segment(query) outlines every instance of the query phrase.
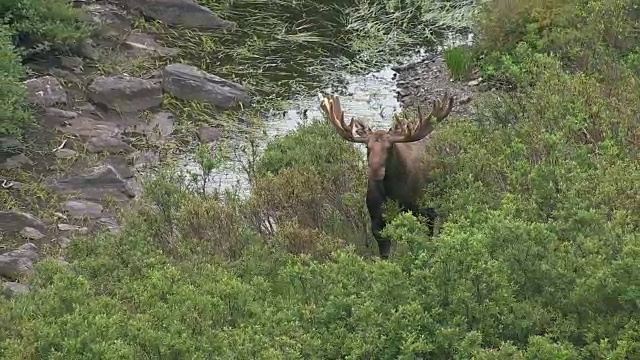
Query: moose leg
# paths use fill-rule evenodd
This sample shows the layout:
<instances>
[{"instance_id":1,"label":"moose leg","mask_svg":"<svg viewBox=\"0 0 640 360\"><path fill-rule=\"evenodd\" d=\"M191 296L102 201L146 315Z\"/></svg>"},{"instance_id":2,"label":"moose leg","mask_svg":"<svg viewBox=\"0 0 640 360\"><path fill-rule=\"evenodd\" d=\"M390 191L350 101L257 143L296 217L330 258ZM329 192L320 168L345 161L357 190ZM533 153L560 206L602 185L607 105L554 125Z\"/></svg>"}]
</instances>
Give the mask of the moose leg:
<instances>
[{"instance_id":1,"label":"moose leg","mask_svg":"<svg viewBox=\"0 0 640 360\"><path fill-rule=\"evenodd\" d=\"M383 218L383 205L385 197L384 188L381 181L376 181L374 182L370 182L367 194L366 202L371 221L371 228L374 238L375 238L379 248L380 257L383 259L389 259L391 244L390 240L384 238L381 234L381 232L384 228L386 224L385 220Z\"/></svg>"}]
</instances>

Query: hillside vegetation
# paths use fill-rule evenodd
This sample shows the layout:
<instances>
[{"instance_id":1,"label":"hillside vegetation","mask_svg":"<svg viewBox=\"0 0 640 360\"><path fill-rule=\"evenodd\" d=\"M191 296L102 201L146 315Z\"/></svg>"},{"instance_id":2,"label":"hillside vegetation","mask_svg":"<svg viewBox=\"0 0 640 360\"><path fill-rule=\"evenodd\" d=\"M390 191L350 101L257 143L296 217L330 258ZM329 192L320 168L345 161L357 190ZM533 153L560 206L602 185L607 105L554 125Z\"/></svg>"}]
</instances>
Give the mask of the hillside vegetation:
<instances>
[{"instance_id":1,"label":"hillside vegetation","mask_svg":"<svg viewBox=\"0 0 640 360\"><path fill-rule=\"evenodd\" d=\"M441 125L430 149L436 160L436 182L425 191L425 199L444 213L437 238L428 239L425 228L412 214L397 214L384 231L399 243L389 261L376 260L364 204L365 169L360 150L336 136L326 121L317 119L272 142L255 166L254 191L247 201L228 195L204 195L178 180L171 169L147 182L145 196L125 216L123 232L73 240L65 263L52 259L39 262L36 274L28 280L31 292L11 300L0 300L0 355L7 359L439 359L640 359L640 127L637 112L640 107L640 53L635 0L488 0L480 10L475 28L478 43L467 52L495 91L477 103L478 111L473 119L451 119ZM3 87L23 74L10 45L11 28L6 28L2 52ZM11 108L7 99L0 101L1 118L27 119L20 108L20 90L15 86ZM0 124L0 131L14 131Z\"/></svg>"}]
</instances>

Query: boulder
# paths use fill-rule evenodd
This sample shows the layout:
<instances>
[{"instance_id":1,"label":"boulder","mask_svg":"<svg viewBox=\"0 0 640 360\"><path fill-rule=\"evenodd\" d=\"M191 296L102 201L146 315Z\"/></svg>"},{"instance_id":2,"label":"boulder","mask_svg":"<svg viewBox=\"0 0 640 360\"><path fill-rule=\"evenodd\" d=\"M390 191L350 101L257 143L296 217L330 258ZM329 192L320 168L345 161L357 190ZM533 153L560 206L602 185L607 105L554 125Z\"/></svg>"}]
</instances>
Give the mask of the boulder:
<instances>
[{"instance_id":1,"label":"boulder","mask_svg":"<svg viewBox=\"0 0 640 360\"><path fill-rule=\"evenodd\" d=\"M20 232L21 235L28 240L39 240L46 236L43 233L36 229L31 227L24 227Z\"/></svg>"},{"instance_id":2,"label":"boulder","mask_svg":"<svg viewBox=\"0 0 640 360\"><path fill-rule=\"evenodd\" d=\"M56 129L62 133L74 135L82 137L104 137L115 136L119 131L118 126L112 122L95 120L87 117L77 117L77 118L66 120L64 124L57 126Z\"/></svg>"},{"instance_id":3,"label":"boulder","mask_svg":"<svg viewBox=\"0 0 640 360\"><path fill-rule=\"evenodd\" d=\"M98 218L102 216L103 208L101 204L89 201L83 200L68 200L61 204L62 209L69 214L70 217L75 218Z\"/></svg>"},{"instance_id":4,"label":"boulder","mask_svg":"<svg viewBox=\"0 0 640 360\"><path fill-rule=\"evenodd\" d=\"M248 105L251 103L252 99L248 92L243 86L233 82L208 73L193 66L178 63L166 66L163 70L163 87L166 92L176 97L184 100L199 101L211 104L222 109L229 109L238 106L239 104Z\"/></svg>"},{"instance_id":5,"label":"boulder","mask_svg":"<svg viewBox=\"0 0 640 360\"><path fill-rule=\"evenodd\" d=\"M50 107L56 104L67 104L67 95L65 90L56 78L52 76L44 76L39 78L29 79L24 82L29 94L29 100L32 104L39 105L46 107Z\"/></svg>"},{"instance_id":6,"label":"boulder","mask_svg":"<svg viewBox=\"0 0 640 360\"><path fill-rule=\"evenodd\" d=\"M32 243L26 243L17 249L0 255L0 276L11 279L15 279L22 275L32 273L34 268L34 263L38 261L39 257L36 246Z\"/></svg>"},{"instance_id":7,"label":"boulder","mask_svg":"<svg viewBox=\"0 0 640 360\"><path fill-rule=\"evenodd\" d=\"M147 80L126 75L118 75L109 77L101 76L97 77L91 84L88 89L88 97L95 103L100 104L110 109L125 113L132 113L160 106L162 102L162 87L157 81Z\"/></svg>"},{"instance_id":8,"label":"boulder","mask_svg":"<svg viewBox=\"0 0 640 360\"><path fill-rule=\"evenodd\" d=\"M211 10L198 4L192 0L119 0L124 2L129 7L140 11L144 16L161 21L170 26L178 26L186 28L194 28L202 30L233 29L237 28L237 23L225 20L221 18Z\"/></svg>"},{"instance_id":9,"label":"boulder","mask_svg":"<svg viewBox=\"0 0 640 360\"><path fill-rule=\"evenodd\" d=\"M129 127L126 132L132 135L141 135L146 137L149 141L157 143L161 142L169 137L175 131L175 127L172 113L166 112L160 112L153 115L153 116L148 123L140 123Z\"/></svg>"},{"instance_id":10,"label":"boulder","mask_svg":"<svg viewBox=\"0 0 640 360\"><path fill-rule=\"evenodd\" d=\"M40 220L34 216L30 214L22 212L10 210L0 211L0 231L10 233L16 233L27 227L33 228L41 232L45 232L46 228L45 224Z\"/></svg>"},{"instance_id":11,"label":"boulder","mask_svg":"<svg viewBox=\"0 0 640 360\"><path fill-rule=\"evenodd\" d=\"M204 126L197 129L196 133L200 142L205 143L210 143L218 141L222 136L222 131L216 127L208 126Z\"/></svg>"},{"instance_id":12,"label":"boulder","mask_svg":"<svg viewBox=\"0 0 640 360\"><path fill-rule=\"evenodd\" d=\"M112 154L123 153L131 153L136 150L121 139L116 137L110 136L109 137L103 136L93 137L88 140L86 148L89 153L108 153Z\"/></svg>"},{"instance_id":13,"label":"boulder","mask_svg":"<svg viewBox=\"0 0 640 360\"><path fill-rule=\"evenodd\" d=\"M2 162L0 162L0 169L4 169L8 170L21 168L26 165L33 165L33 163L25 154L19 154L14 156L7 158Z\"/></svg>"},{"instance_id":14,"label":"boulder","mask_svg":"<svg viewBox=\"0 0 640 360\"><path fill-rule=\"evenodd\" d=\"M55 180L51 181L47 184L48 188L62 195L72 195L77 193L79 197L87 200L102 201L109 197L119 201L124 201L129 200L137 195L137 190L131 188L128 181L122 176L117 171L114 167L108 164L103 164L92 169L87 173L62 179Z\"/></svg>"}]
</instances>

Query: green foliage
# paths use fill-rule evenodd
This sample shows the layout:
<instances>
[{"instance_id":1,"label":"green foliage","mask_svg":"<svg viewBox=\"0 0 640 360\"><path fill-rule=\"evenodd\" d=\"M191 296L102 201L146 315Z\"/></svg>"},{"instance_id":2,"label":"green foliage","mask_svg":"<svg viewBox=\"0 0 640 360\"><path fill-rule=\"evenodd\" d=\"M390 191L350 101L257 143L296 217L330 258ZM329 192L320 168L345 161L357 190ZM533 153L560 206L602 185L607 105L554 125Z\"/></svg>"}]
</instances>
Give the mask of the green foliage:
<instances>
[{"instance_id":1,"label":"green foliage","mask_svg":"<svg viewBox=\"0 0 640 360\"><path fill-rule=\"evenodd\" d=\"M6 26L0 26L0 88L3 89L0 93L0 136L5 135L21 135L22 130L32 122L32 116L27 106L26 95L26 90L22 82L26 75L20 59L11 42L10 33Z\"/></svg>"},{"instance_id":2,"label":"green foliage","mask_svg":"<svg viewBox=\"0 0 640 360\"><path fill-rule=\"evenodd\" d=\"M467 79L471 72L474 62L473 55L467 46L457 46L456 47L450 48L444 51L444 59L448 69L452 77L457 80L463 80Z\"/></svg>"},{"instance_id":3,"label":"green foliage","mask_svg":"<svg viewBox=\"0 0 640 360\"><path fill-rule=\"evenodd\" d=\"M253 182L252 199L254 206L269 214L277 224L282 219L293 219L303 227L321 230L332 236L347 238L350 242L360 245L367 242L368 217L364 205L364 187L366 183L363 152L338 136L326 120L314 120L300 126L296 131L279 138L268 145L256 166L256 176Z\"/></svg>"},{"instance_id":4,"label":"green foliage","mask_svg":"<svg viewBox=\"0 0 640 360\"><path fill-rule=\"evenodd\" d=\"M636 50L638 41L636 26L639 12L632 10L637 6L633 0L610 1L606 0L525 0L521 1L501 0L490 0L483 4L485 10L481 12L477 25L479 43L478 50L485 54L483 65L489 77L500 84L520 85L517 80L511 78L501 70L505 67L516 66L524 68L528 67L525 59L510 55L518 46L523 45L538 54L554 54L561 62L564 69L570 72L602 73L607 78L617 71L617 65L622 57Z\"/></svg>"},{"instance_id":5,"label":"green foliage","mask_svg":"<svg viewBox=\"0 0 640 360\"><path fill-rule=\"evenodd\" d=\"M479 102L473 119L445 123L429 142L436 173L425 195L445 216L437 239L427 238L425 226L410 213L393 214L383 232L400 244L389 262L369 259L360 247L369 222L364 207L364 154L338 137L325 121L314 121L271 143L257 165L249 200L193 192L170 170L147 183L145 195L126 217L123 233L73 241L67 266L51 260L39 263L36 275L27 279L33 291L14 300L0 300L0 351L7 359L66 358L177 358L340 359L635 359L640 353L639 304L640 290L640 129L636 113L640 105L635 49L615 45L604 30L617 29L620 37L631 36L627 1L494 1L480 15L484 72L494 69L493 78L511 81L514 92L497 91ZM581 54L589 54L589 61L612 66L575 71ZM204 170L216 165L201 155Z\"/></svg>"},{"instance_id":6,"label":"green foliage","mask_svg":"<svg viewBox=\"0 0 640 360\"><path fill-rule=\"evenodd\" d=\"M90 28L81 18L81 11L72 7L67 0L1 0L0 5L0 14L3 14L2 23L9 26L17 41L24 49L26 55L52 50L63 50L76 45L78 41L86 38L89 34Z\"/></svg>"},{"instance_id":7,"label":"green foliage","mask_svg":"<svg viewBox=\"0 0 640 360\"><path fill-rule=\"evenodd\" d=\"M26 72L22 65L21 55L33 55L44 51L68 49L89 34L89 29L85 23L80 20L80 12L64 0L0 0L0 80L0 86L3 90L0 94L0 135L20 136L32 122L32 114L27 104L26 97L26 91L22 83L26 76Z\"/></svg>"}]
</instances>

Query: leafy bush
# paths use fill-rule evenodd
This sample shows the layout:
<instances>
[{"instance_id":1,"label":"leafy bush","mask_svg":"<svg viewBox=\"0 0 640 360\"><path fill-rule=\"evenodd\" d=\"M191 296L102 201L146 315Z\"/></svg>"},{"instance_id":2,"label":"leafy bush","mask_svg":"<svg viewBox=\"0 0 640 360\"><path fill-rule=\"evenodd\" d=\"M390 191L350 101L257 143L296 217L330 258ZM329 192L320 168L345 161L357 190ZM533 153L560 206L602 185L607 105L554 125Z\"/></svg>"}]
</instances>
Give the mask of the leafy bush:
<instances>
[{"instance_id":1,"label":"leafy bush","mask_svg":"<svg viewBox=\"0 0 640 360\"><path fill-rule=\"evenodd\" d=\"M21 60L11 42L11 37L9 31L6 26L0 26L0 86L3 90L0 93L0 136L5 135L21 135L22 130L32 121L31 114L27 105L26 96L26 89L22 82L26 75L25 70L21 64Z\"/></svg>"},{"instance_id":2,"label":"leafy bush","mask_svg":"<svg viewBox=\"0 0 640 360\"><path fill-rule=\"evenodd\" d=\"M256 209L260 209L261 217L268 222L277 224L284 219L293 219L304 228L308 228L320 230L331 236L343 237L358 245L368 244L368 214L364 206L366 180L364 153L339 137L326 120L313 120L301 126L294 132L286 135L269 144L256 167L256 176L253 186L251 202Z\"/></svg>"},{"instance_id":3,"label":"leafy bush","mask_svg":"<svg viewBox=\"0 0 640 360\"><path fill-rule=\"evenodd\" d=\"M8 25L14 35L17 42L24 50L25 54L29 55L50 50L63 50L73 46L89 35L90 28L82 19L81 10L73 8L69 2L64 0L1 0L0 5L0 13L4 14L2 19L4 24Z\"/></svg>"},{"instance_id":4,"label":"leafy bush","mask_svg":"<svg viewBox=\"0 0 640 360\"><path fill-rule=\"evenodd\" d=\"M525 0L521 1L503 0L491 0L484 3L476 26L478 34L478 50L485 54L483 65L486 75L490 76L498 83L506 83L512 86L519 83L502 72L503 67L526 65L516 56L509 56L517 46L524 44L538 54L555 54L561 61L563 68L570 72L606 73L616 69L620 58L637 49L638 35L635 25L640 14L634 10L636 5L633 0L612 1L602 0L593 1L587 0Z\"/></svg>"},{"instance_id":5,"label":"leafy bush","mask_svg":"<svg viewBox=\"0 0 640 360\"><path fill-rule=\"evenodd\" d=\"M640 105L640 92L633 53L600 52L613 67L576 72L574 54L587 53L591 41L578 42L571 51L551 55L548 47L579 36L609 47L607 37L573 31L578 20L604 18L608 28L627 29L626 17L614 12L622 2L542 1L496 1L484 11L484 47L491 45L504 63L499 74L515 84L515 92L497 92L478 102L475 119L444 123L430 150L436 156L435 181L425 193L447 216L437 239L427 238L425 226L409 213L396 215L383 231L402 245L390 261L371 261L350 246L368 223L363 207L364 175L361 152L335 135L325 122L313 122L270 144L259 165L250 201L190 193L170 172L150 183L136 215L129 214L123 233L76 240L71 246L68 266L53 260L38 263L37 275L27 279L33 291L12 301L0 300L0 351L6 358L220 358L405 359L635 359L640 353L640 330L636 314L640 313L640 187L640 129L636 112ZM540 31L531 31L532 19L552 19ZM275 219L276 226L264 232L265 219ZM604 21L598 20L583 31L594 31Z\"/></svg>"}]
</instances>

